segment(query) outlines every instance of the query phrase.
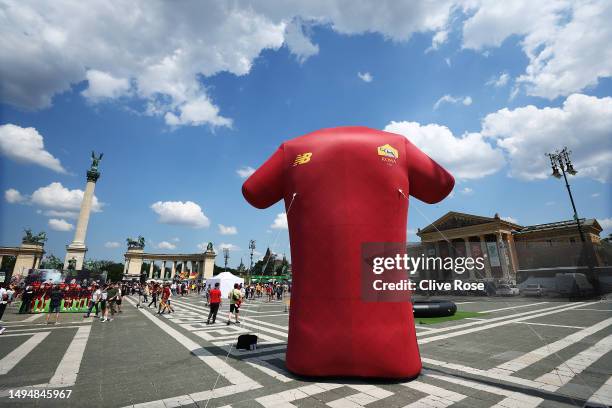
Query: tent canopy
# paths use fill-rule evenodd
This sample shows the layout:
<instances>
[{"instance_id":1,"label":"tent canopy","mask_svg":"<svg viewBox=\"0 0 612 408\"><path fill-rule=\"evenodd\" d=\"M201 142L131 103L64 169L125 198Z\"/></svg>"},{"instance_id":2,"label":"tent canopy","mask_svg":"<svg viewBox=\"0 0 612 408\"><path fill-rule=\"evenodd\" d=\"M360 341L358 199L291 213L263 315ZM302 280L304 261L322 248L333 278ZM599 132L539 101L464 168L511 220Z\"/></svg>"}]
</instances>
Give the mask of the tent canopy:
<instances>
[{"instance_id":1,"label":"tent canopy","mask_svg":"<svg viewBox=\"0 0 612 408\"><path fill-rule=\"evenodd\" d=\"M241 277L236 276L229 272L223 272L206 280L205 284L206 286L210 285L213 289L216 283L220 283L220 288L223 299L228 297L230 291L233 289L235 283L242 284L245 282Z\"/></svg>"}]
</instances>

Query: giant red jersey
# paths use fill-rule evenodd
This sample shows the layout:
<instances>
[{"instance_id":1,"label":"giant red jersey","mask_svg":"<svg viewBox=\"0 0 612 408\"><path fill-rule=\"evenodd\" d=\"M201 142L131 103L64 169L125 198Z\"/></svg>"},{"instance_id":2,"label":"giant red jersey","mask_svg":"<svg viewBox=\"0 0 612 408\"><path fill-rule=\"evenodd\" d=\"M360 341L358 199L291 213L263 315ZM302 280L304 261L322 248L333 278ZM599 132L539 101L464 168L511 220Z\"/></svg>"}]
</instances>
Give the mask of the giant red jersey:
<instances>
[{"instance_id":1,"label":"giant red jersey","mask_svg":"<svg viewBox=\"0 0 612 408\"><path fill-rule=\"evenodd\" d=\"M243 194L248 202L258 208L267 208L283 198L287 209L292 261L293 279L286 364L289 370L298 374L312 376L346 376L399 378L417 376L421 368L411 302L364 302L361 297L361 244L369 242L405 242L407 229L408 194L428 203L438 202L450 193L455 181L449 173L402 136L363 127L343 127L317 131L285 142L243 185Z\"/></svg>"}]
</instances>

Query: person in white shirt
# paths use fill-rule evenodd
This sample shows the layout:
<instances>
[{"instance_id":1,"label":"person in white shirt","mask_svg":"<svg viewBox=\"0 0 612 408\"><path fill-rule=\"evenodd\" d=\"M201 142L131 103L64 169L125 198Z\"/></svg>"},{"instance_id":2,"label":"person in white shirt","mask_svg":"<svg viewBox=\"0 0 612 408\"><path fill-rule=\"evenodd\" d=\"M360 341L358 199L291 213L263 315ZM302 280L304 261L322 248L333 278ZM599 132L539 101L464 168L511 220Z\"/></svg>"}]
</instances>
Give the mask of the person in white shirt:
<instances>
[{"instance_id":1,"label":"person in white shirt","mask_svg":"<svg viewBox=\"0 0 612 408\"><path fill-rule=\"evenodd\" d=\"M0 321L7 306L8 300L8 293L4 286L3 284L0 288ZM6 329L6 328L0 325L0 334L2 334Z\"/></svg>"},{"instance_id":2,"label":"person in white shirt","mask_svg":"<svg viewBox=\"0 0 612 408\"><path fill-rule=\"evenodd\" d=\"M101 299L101 290L97 285L92 288L94 289L90 300L88 309L87 313L84 317L88 318L90 315L93 308L95 307L96 311L96 317L98 317L99 313L99 309L98 305Z\"/></svg>"}]
</instances>

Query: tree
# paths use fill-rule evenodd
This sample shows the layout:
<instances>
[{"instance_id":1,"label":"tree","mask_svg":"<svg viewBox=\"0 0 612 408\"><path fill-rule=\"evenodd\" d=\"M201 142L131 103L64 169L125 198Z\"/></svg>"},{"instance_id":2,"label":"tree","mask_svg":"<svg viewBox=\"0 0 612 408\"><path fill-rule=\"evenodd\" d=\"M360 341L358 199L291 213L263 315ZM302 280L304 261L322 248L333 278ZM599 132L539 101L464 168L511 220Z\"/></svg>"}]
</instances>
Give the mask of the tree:
<instances>
[{"instance_id":1,"label":"tree","mask_svg":"<svg viewBox=\"0 0 612 408\"><path fill-rule=\"evenodd\" d=\"M279 264L276 270L276 275L281 275L286 274L289 266L289 263L284 255L283 254L283 258Z\"/></svg>"},{"instance_id":2,"label":"tree","mask_svg":"<svg viewBox=\"0 0 612 408\"><path fill-rule=\"evenodd\" d=\"M9 256L3 256L2 261L0 266L0 270L5 271L12 271L14 268L16 260L16 256L7 255Z\"/></svg>"},{"instance_id":3,"label":"tree","mask_svg":"<svg viewBox=\"0 0 612 408\"><path fill-rule=\"evenodd\" d=\"M59 258L52 254L46 255L43 259L40 264L40 268L43 269L51 269L62 270L63 268L63 264L64 264Z\"/></svg>"},{"instance_id":4,"label":"tree","mask_svg":"<svg viewBox=\"0 0 612 408\"><path fill-rule=\"evenodd\" d=\"M108 272L107 279L113 282L121 281L123 278L124 264L122 263L116 263L114 262L110 264L107 267L106 271Z\"/></svg>"},{"instance_id":5,"label":"tree","mask_svg":"<svg viewBox=\"0 0 612 408\"><path fill-rule=\"evenodd\" d=\"M121 281L123 278L124 264L108 260L97 260L87 259L84 263L84 269L97 272L107 272L107 279L113 282Z\"/></svg>"}]
</instances>

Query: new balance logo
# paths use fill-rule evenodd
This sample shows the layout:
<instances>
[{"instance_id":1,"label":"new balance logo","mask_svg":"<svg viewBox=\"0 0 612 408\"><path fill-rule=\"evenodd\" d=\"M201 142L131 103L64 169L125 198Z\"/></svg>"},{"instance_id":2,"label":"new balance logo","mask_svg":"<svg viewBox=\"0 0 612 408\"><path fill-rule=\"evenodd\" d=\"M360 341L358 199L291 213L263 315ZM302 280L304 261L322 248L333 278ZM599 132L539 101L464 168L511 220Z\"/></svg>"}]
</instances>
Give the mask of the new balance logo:
<instances>
[{"instance_id":1,"label":"new balance logo","mask_svg":"<svg viewBox=\"0 0 612 408\"><path fill-rule=\"evenodd\" d=\"M308 163L310 160L312 156L312 153L310 152L306 152L308 153L298 154L295 158L293 166L295 166Z\"/></svg>"}]
</instances>

